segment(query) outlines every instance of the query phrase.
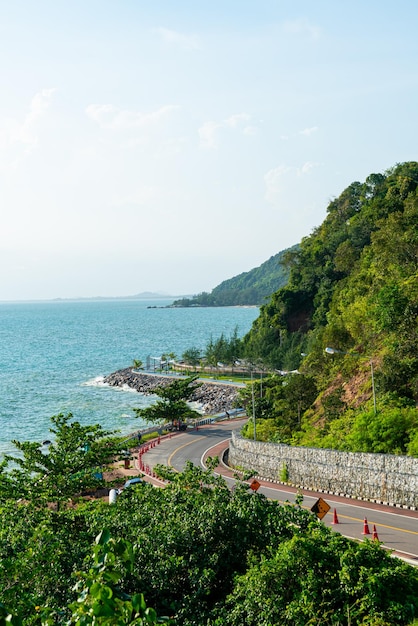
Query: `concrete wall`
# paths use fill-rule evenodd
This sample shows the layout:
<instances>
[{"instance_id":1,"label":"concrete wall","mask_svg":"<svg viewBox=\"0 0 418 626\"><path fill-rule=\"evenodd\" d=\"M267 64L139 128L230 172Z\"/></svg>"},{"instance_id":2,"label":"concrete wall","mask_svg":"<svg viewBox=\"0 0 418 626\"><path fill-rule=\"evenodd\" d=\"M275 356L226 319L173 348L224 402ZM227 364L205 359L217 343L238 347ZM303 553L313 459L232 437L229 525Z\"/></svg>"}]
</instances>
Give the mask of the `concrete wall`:
<instances>
[{"instance_id":1,"label":"concrete wall","mask_svg":"<svg viewBox=\"0 0 418 626\"><path fill-rule=\"evenodd\" d=\"M334 494L341 494L354 498L387 503L414 509L418 508L418 458L379 454L354 453L315 448L296 447L280 444L257 442L245 439L241 435L233 433L229 451L229 464L234 467L254 470L258 476L274 481L282 482L284 467L288 473L287 482L298 487Z\"/></svg>"}]
</instances>

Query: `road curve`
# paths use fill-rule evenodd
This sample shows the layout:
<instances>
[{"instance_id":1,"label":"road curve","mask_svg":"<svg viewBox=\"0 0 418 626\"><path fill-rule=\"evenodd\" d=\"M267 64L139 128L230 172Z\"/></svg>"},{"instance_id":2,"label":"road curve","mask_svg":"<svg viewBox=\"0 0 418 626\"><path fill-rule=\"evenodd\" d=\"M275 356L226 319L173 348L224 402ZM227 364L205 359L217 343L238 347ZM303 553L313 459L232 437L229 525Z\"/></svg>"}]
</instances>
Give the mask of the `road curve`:
<instances>
[{"instance_id":1,"label":"road curve","mask_svg":"<svg viewBox=\"0 0 418 626\"><path fill-rule=\"evenodd\" d=\"M371 539L374 527L378 538L383 547L418 567L418 512L336 496L326 495L313 491L297 489L287 485L264 481L257 477L260 487L258 492L269 498L281 501L294 502L298 492L303 494L303 507L310 509L320 497L332 507L322 520L324 524L345 536L356 540ZM196 465L205 467L205 460L209 456L221 458L228 447L232 430L240 428L245 420L230 420L207 425L195 430L161 438L159 444L149 448L140 456L142 465L152 474L152 468L158 464L169 466L179 471L183 469L187 460ZM234 472L220 461L215 471L222 475L231 486L235 481Z\"/></svg>"}]
</instances>

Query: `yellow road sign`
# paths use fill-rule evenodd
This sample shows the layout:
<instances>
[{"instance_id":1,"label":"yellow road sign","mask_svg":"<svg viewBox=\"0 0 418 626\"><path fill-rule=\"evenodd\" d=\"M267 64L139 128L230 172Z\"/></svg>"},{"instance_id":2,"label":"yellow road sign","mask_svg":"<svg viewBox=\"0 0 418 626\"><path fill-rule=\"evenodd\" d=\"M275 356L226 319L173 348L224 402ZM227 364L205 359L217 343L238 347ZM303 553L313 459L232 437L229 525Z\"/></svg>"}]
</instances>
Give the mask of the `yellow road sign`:
<instances>
[{"instance_id":1,"label":"yellow road sign","mask_svg":"<svg viewBox=\"0 0 418 626\"><path fill-rule=\"evenodd\" d=\"M311 511L316 514L318 518L322 520L323 518L330 509L331 508L329 504L321 498L319 498L312 507Z\"/></svg>"}]
</instances>

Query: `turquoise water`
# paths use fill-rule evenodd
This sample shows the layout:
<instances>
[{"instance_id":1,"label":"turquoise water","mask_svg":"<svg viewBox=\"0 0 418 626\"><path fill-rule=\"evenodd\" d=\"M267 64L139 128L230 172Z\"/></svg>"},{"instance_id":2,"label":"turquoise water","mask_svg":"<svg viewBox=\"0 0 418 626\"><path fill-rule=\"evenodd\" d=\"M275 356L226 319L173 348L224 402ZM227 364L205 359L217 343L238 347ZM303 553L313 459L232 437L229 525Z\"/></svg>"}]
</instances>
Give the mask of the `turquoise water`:
<instances>
[{"instance_id":1,"label":"turquoise water","mask_svg":"<svg viewBox=\"0 0 418 626\"><path fill-rule=\"evenodd\" d=\"M245 335L259 313L257 308L209 308L177 309L163 308L173 300L102 300L98 301L66 301L27 303L0 303L0 456L6 452L16 452L10 441L41 441L49 437L50 417L61 412L71 412L76 420L84 424L100 424L107 429L119 429L123 434L142 427L132 412L133 407L145 406L154 400L136 392L108 387L102 384L103 377L115 370L132 365L133 359L139 359L146 363L148 357L159 357L162 353L173 352L179 358L188 347L204 349L211 336L215 339L223 333L229 337L237 326L239 336Z\"/></svg>"}]
</instances>

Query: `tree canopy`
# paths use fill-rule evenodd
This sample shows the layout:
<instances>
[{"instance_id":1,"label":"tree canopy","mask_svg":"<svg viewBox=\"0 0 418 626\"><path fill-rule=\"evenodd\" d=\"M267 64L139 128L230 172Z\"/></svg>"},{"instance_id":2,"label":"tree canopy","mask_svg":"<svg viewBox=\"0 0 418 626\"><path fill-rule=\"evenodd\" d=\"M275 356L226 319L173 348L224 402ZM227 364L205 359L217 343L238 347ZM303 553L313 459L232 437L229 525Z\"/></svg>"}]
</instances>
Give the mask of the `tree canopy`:
<instances>
[{"instance_id":1,"label":"tree canopy","mask_svg":"<svg viewBox=\"0 0 418 626\"><path fill-rule=\"evenodd\" d=\"M418 162L408 162L395 166L383 174L370 174L364 183L354 182L329 204L324 222L301 241L299 248L288 255L290 274L288 283L273 294L269 302L262 306L250 332L242 340L243 357L253 361L260 359L272 370L298 370L314 380L318 393L309 407L305 407L300 425L288 437L286 441L306 445L324 445L355 450L416 454L418 447L418 419L415 407L418 400L418 357L416 349L418 338ZM360 421L372 410L375 397L381 421L397 421L399 437L386 437L376 446L345 437L350 425ZM270 417L280 421L281 411L276 407ZM324 351L327 345L337 349L331 356ZM369 373L373 365L373 381Z\"/></svg>"},{"instance_id":2,"label":"tree canopy","mask_svg":"<svg viewBox=\"0 0 418 626\"><path fill-rule=\"evenodd\" d=\"M101 485L103 469L116 458L121 449L121 444L113 437L109 437L115 432L103 430L100 425L84 426L74 419L70 412L68 415L60 414L52 417L51 440L43 443L12 441L20 454L15 456L7 455L0 471L0 488L4 493L16 498L20 497L30 501L52 501L58 503L89 489L94 489Z\"/></svg>"},{"instance_id":3,"label":"tree canopy","mask_svg":"<svg viewBox=\"0 0 418 626\"><path fill-rule=\"evenodd\" d=\"M113 506L97 500L56 511L1 497L0 503L0 624L9 614L22 619L24 624L155 624L166 615L178 626L212 624L222 626L273 624L304 626L309 623L327 626L342 624L378 626L399 626L410 623L418 611L418 570L394 558L375 541L354 542L325 527L300 501L298 505L280 504L252 491L246 483L239 484L231 491L223 479L189 463L183 472L177 473L167 468L159 470L169 481L164 489L145 483L141 489L123 491Z\"/></svg>"},{"instance_id":4,"label":"tree canopy","mask_svg":"<svg viewBox=\"0 0 418 626\"><path fill-rule=\"evenodd\" d=\"M197 375L179 379L174 378L169 385L157 387L153 391L160 399L150 406L143 408L135 408L134 412L142 419L153 424L165 423L178 421L182 421L199 417L199 413L191 408L187 403L194 391L200 384L196 382Z\"/></svg>"}]
</instances>

